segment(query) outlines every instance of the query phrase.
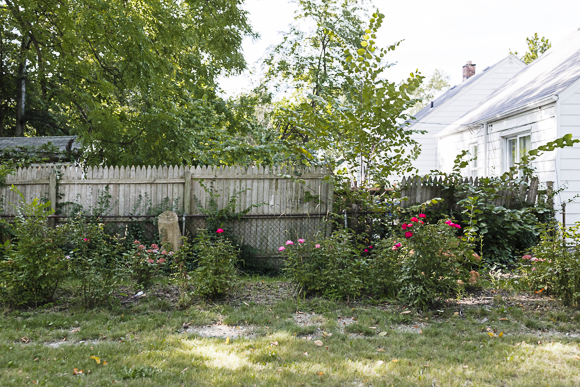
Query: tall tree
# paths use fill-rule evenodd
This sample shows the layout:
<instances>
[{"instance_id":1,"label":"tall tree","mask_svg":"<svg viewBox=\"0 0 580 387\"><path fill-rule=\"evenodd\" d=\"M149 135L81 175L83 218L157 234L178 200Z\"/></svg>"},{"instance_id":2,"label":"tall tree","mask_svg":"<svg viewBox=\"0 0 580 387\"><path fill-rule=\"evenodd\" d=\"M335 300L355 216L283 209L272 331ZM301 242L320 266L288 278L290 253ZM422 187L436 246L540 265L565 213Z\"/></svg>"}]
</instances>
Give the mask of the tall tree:
<instances>
[{"instance_id":1,"label":"tall tree","mask_svg":"<svg viewBox=\"0 0 580 387\"><path fill-rule=\"evenodd\" d=\"M409 111L411 114L415 114L422 109L439 94L449 88L450 84L450 77L443 71L436 68L428 81L424 83L411 94L417 101Z\"/></svg>"},{"instance_id":2,"label":"tall tree","mask_svg":"<svg viewBox=\"0 0 580 387\"><path fill-rule=\"evenodd\" d=\"M243 0L188 0L182 1L154 0L3 0L2 17L7 26L3 28L2 44L11 46L2 62L9 70L3 73L14 85L7 93L16 92L7 109L13 117L5 118L3 128L6 134L8 124L14 125L13 134L20 135L23 130L35 134L70 133L79 135L87 150L90 163L127 164L149 164L195 162L199 148L220 130L232 131L228 104L217 96L217 77L222 74L239 73L245 66L240 44L244 36L254 35L248 23L247 13L239 8ZM45 129L39 131L43 126L33 123L42 119Z\"/></svg>"},{"instance_id":3,"label":"tall tree","mask_svg":"<svg viewBox=\"0 0 580 387\"><path fill-rule=\"evenodd\" d=\"M527 64L531 63L550 48L551 48L551 43L547 38L543 37L540 38L536 32L533 37L526 38L526 42L528 46L528 51L520 57L518 52L512 52L510 49L510 54L514 55L519 56L522 61Z\"/></svg>"},{"instance_id":4,"label":"tall tree","mask_svg":"<svg viewBox=\"0 0 580 387\"><path fill-rule=\"evenodd\" d=\"M417 155L419 145L411 139L412 131L405 128L406 111L415 101L411 95L420 84L423 77L416 73L401 83L390 82L384 78L383 71L391 65L386 60L387 53L395 49L400 41L384 49L376 45L376 33L384 21L384 15L377 11L372 16L366 28L358 15L355 2L326 0L300 0L301 18L307 18L315 27L311 32L295 31L276 48L273 57L266 62L269 67L269 75L288 80L297 86L282 103L278 117L280 135L293 145L297 154L302 154L302 162L308 164L323 164L339 174L352 178L353 173L359 173L359 180L364 186L370 183L387 184L389 175L412 169L411 162Z\"/></svg>"}]
</instances>

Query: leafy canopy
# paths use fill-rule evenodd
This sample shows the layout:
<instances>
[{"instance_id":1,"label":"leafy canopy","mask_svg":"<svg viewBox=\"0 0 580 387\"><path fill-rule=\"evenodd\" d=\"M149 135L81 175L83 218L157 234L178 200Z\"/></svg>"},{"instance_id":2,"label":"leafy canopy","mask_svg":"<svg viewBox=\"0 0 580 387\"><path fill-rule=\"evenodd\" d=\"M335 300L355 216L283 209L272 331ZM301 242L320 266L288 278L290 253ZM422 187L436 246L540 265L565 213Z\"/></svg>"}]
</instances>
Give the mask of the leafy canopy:
<instances>
[{"instance_id":1,"label":"leafy canopy","mask_svg":"<svg viewBox=\"0 0 580 387\"><path fill-rule=\"evenodd\" d=\"M401 42L395 43L386 48L379 47L376 42L376 34L386 17L377 11L370 18L366 26L362 21L359 9L353 1L303 0L299 3L298 19L315 28L308 30L295 26L265 62L268 70L266 80L278 90L283 82L293 85L279 105L276 124L281 136L301 157L300 162L306 164L321 164L343 176L351 178L362 169L359 181L364 185L372 183L387 184L389 175L412 170L411 163L418 153L418 144L411 139L412 131L405 128L406 110L417 101L411 96L424 78L417 72L401 83L390 82L384 78L384 71L391 65L385 61L387 53L395 49Z\"/></svg>"},{"instance_id":2,"label":"leafy canopy","mask_svg":"<svg viewBox=\"0 0 580 387\"><path fill-rule=\"evenodd\" d=\"M129 164L195 163L206 162L205 147L226 146L218 140L221 135L231 135L238 123L229 105L218 97L216 79L219 75L237 73L246 67L241 51L241 41L246 36L255 36L247 20L247 12L240 9L242 0L188 0L184 1L126 0L3 0L0 15L2 22L1 66L9 71L8 82L14 86L21 63L26 65L27 102L25 117L27 135L78 134L87 149L88 163ZM4 83L0 90L6 100L5 119L1 130L8 134L14 121L15 87L4 87Z\"/></svg>"},{"instance_id":3,"label":"leafy canopy","mask_svg":"<svg viewBox=\"0 0 580 387\"><path fill-rule=\"evenodd\" d=\"M526 42L528 46L528 51L524 54L520 56L517 51L513 52L510 49L510 54L518 56L524 63L529 64L531 63L550 48L551 48L551 43L548 38L542 37L540 38L536 32L532 37L526 38Z\"/></svg>"}]
</instances>

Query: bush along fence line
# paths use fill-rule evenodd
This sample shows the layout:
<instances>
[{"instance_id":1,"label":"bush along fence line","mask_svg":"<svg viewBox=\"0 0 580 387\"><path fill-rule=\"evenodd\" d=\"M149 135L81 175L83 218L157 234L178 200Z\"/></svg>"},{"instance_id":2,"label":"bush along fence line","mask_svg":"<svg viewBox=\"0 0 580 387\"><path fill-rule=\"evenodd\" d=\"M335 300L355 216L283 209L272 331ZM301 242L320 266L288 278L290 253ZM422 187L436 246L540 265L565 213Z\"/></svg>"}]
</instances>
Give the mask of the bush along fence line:
<instances>
[{"instance_id":1,"label":"bush along fence line","mask_svg":"<svg viewBox=\"0 0 580 387\"><path fill-rule=\"evenodd\" d=\"M265 166L253 167L186 167L182 166L144 167L94 167L83 170L74 166L50 165L20 168L6 178L6 186L0 189L2 201L2 216L10 218L17 213L11 203L18 203L20 199L17 193L10 190L12 185L22 193L26 202L31 203L35 198L49 202L56 215L52 217L62 221L72 214L82 211L86 216L98 217L106 223L108 228L124 235L139 228L142 238L154 240L156 233L156 216L167 210L175 211L179 215L181 231L194 235L197 229L223 226L242 244L254 250L254 255L264 259L274 258L279 255L277 248L282 241L300 234L306 235L325 234L331 232L325 220L326 215L332 210L333 186L325 177L329 174L322 168L291 169Z\"/></svg>"},{"instance_id":2,"label":"bush along fence line","mask_svg":"<svg viewBox=\"0 0 580 387\"><path fill-rule=\"evenodd\" d=\"M442 206L447 207L451 207L454 211L459 209L458 202L467 196L461 193L455 192L455 188L461 184L470 185L474 187L485 187L486 184L485 179L473 178L465 178L459 181L449 181L442 178L431 178L412 177L403 179L400 185L401 189L401 197L405 197L408 199L401 202L402 208L407 208L417 204L420 204L435 198L443 198L444 202L435 205L434 209L438 209ZM546 182L547 190L539 190L539 182L537 178L534 178L528 182L524 181L519 186L511 182L505 186L505 189L500 190L493 200L493 204L498 207L513 208L518 208L524 206L532 206L540 200L551 201L553 194L553 182Z\"/></svg>"}]
</instances>

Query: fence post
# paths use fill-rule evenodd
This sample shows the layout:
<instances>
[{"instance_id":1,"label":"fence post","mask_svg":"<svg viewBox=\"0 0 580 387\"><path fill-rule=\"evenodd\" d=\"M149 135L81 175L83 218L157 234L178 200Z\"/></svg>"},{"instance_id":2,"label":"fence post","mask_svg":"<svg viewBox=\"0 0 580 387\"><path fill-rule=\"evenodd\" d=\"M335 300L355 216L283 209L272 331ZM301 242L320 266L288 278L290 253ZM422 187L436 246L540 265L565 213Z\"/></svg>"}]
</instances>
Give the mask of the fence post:
<instances>
[{"instance_id":1,"label":"fence post","mask_svg":"<svg viewBox=\"0 0 580 387\"><path fill-rule=\"evenodd\" d=\"M56 187L57 189L56 182L56 174L52 171L49 175L49 200L51 204L51 207L54 212L56 212L56 206L57 196Z\"/></svg>"},{"instance_id":2,"label":"fence post","mask_svg":"<svg viewBox=\"0 0 580 387\"><path fill-rule=\"evenodd\" d=\"M555 184L551 181L547 181L546 183L547 187L547 203L553 213L554 210L553 189L553 184Z\"/></svg>"},{"instance_id":3,"label":"fence post","mask_svg":"<svg viewBox=\"0 0 580 387\"><path fill-rule=\"evenodd\" d=\"M184 183L183 206L183 211L185 215L190 215L191 213L191 200L192 180L191 175L192 175L190 171L185 171L184 176Z\"/></svg>"}]
</instances>

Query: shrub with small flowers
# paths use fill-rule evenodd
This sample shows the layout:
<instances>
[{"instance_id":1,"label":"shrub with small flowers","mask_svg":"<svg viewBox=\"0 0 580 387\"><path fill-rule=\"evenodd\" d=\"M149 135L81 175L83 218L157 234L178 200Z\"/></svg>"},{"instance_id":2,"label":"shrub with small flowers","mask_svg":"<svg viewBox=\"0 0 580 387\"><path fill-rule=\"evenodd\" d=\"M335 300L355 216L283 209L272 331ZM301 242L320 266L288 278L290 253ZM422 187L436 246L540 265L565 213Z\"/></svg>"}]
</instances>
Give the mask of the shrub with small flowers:
<instances>
[{"instance_id":1,"label":"shrub with small flowers","mask_svg":"<svg viewBox=\"0 0 580 387\"><path fill-rule=\"evenodd\" d=\"M122 243L118 238L107 235L104 230L103 224L92 221L82 217L82 214L78 213L68 221L64 227L68 240L67 247L68 254L66 260L70 276L75 279L74 284L74 292L77 299L85 308L91 308L104 303L110 304L116 300L113 293L127 276L127 272L122 264L120 259L124 249Z\"/></svg>"},{"instance_id":2,"label":"shrub with small flowers","mask_svg":"<svg viewBox=\"0 0 580 387\"><path fill-rule=\"evenodd\" d=\"M317 240L298 239L297 245L290 240L279 248L285 259L285 265L284 270L289 279L297 286L300 293L307 294L318 294L331 299L352 299L360 295L363 290L362 269L365 259L361 257L361 253L353 243L353 236L344 230L338 230L333 233L331 237Z\"/></svg>"},{"instance_id":3,"label":"shrub with small flowers","mask_svg":"<svg viewBox=\"0 0 580 387\"><path fill-rule=\"evenodd\" d=\"M167 249L154 244L147 246L143 244L138 240L135 240L129 252L124 254L127 259L127 261L131 277L139 288L145 288L151 285L152 282L159 270L166 265L168 258L173 255L173 251Z\"/></svg>"},{"instance_id":4,"label":"shrub with small flowers","mask_svg":"<svg viewBox=\"0 0 580 387\"><path fill-rule=\"evenodd\" d=\"M425 223L426 217L423 213L416 217L412 217L409 223L403 223L401 227L404 238L399 238L399 242L383 248L382 256L391 262L396 260L396 281L399 298L412 305L422 308L427 308L447 298L456 296L465 284L475 284L479 276L477 269L479 265L479 261L467 242L457 236L455 231L462 227L449 220L435 224ZM397 254L396 258L392 258L393 254Z\"/></svg>"},{"instance_id":5,"label":"shrub with small flowers","mask_svg":"<svg viewBox=\"0 0 580 387\"><path fill-rule=\"evenodd\" d=\"M540 234L540 242L529 250L520 260L520 271L524 282L535 294L544 292L560 298L564 304L577 307L580 303L580 222L574 226L564 229L561 224L557 226L545 226Z\"/></svg>"}]
</instances>

